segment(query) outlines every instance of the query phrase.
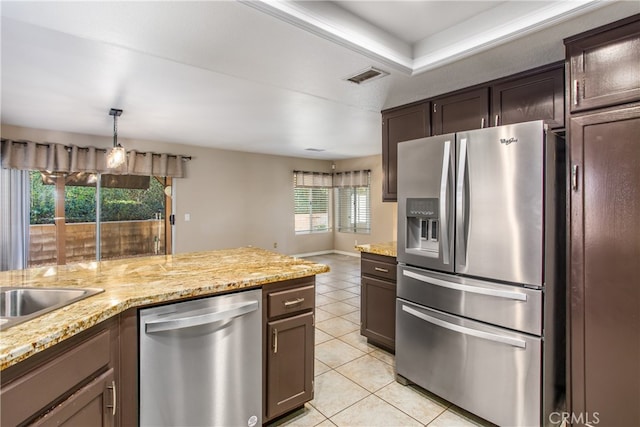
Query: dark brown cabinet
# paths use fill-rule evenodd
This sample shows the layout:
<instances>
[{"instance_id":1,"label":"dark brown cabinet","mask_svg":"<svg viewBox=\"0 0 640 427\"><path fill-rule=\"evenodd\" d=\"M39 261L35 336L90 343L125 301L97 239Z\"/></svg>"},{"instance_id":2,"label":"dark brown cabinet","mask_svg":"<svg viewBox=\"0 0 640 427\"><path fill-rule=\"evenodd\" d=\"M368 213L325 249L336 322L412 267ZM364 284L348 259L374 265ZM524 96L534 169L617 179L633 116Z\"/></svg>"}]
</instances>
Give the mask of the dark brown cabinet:
<instances>
[{"instance_id":1,"label":"dark brown cabinet","mask_svg":"<svg viewBox=\"0 0 640 427\"><path fill-rule=\"evenodd\" d=\"M397 197L397 143L404 141L429 136L430 130L430 120L428 103L423 103L382 112L382 150L383 172L383 201L396 201Z\"/></svg>"},{"instance_id":2,"label":"dark brown cabinet","mask_svg":"<svg viewBox=\"0 0 640 427\"><path fill-rule=\"evenodd\" d=\"M314 359L314 318L315 296L315 276L273 284L263 290L263 306L265 355L263 364L264 386L264 423L303 405L313 398Z\"/></svg>"},{"instance_id":3,"label":"dark brown cabinet","mask_svg":"<svg viewBox=\"0 0 640 427\"><path fill-rule=\"evenodd\" d=\"M2 408L1 425L33 424L38 425L72 425L115 426L119 425L117 396L118 378L118 340L117 319L112 319L96 326L81 334L53 347L3 371L0 398Z\"/></svg>"},{"instance_id":4,"label":"dark brown cabinet","mask_svg":"<svg viewBox=\"0 0 640 427\"><path fill-rule=\"evenodd\" d=\"M393 257L361 252L361 334L366 337L368 342L382 347L395 353L395 322L396 278L396 258Z\"/></svg>"},{"instance_id":5,"label":"dark brown cabinet","mask_svg":"<svg viewBox=\"0 0 640 427\"><path fill-rule=\"evenodd\" d=\"M570 351L572 410L576 413L597 413L602 425L613 426L640 425L640 333L640 212L640 106L615 111L599 112L571 119L571 163L576 175L571 195L571 222Z\"/></svg>"},{"instance_id":6,"label":"dark brown cabinet","mask_svg":"<svg viewBox=\"0 0 640 427\"><path fill-rule=\"evenodd\" d=\"M498 82L491 87L492 111L490 126L495 126L512 124L536 120L545 120L551 128L561 128L565 127L564 112L564 66L560 64L547 71L541 71Z\"/></svg>"},{"instance_id":7,"label":"dark brown cabinet","mask_svg":"<svg viewBox=\"0 0 640 427\"><path fill-rule=\"evenodd\" d=\"M483 86L483 88L466 91L452 95L435 98L431 100L432 110L431 109L432 135L439 135L461 131L483 128L489 126L488 120L489 116L489 88Z\"/></svg>"},{"instance_id":8,"label":"dark brown cabinet","mask_svg":"<svg viewBox=\"0 0 640 427\"><path fill-rule=\"evenodd\" d=\"M640 100L640 15L635 15L626 19L598 29L569 38L565 40L567 56L571 77L568 82L570 86L569 109L574 112L615 105Z\"/></svg>"},{"instance_id":9,"label":"dark brown cabinet","mask_svg":"<svg viewBox=\"0 0 640 427\"><path fill-rule=\"evenodd\" d=\"M570 243L569 264L568 393L569 412L581 416L573 425L640 426L640 316L640 175L640 103L636 102L572 115L569 120L570 150L570 204L569 233ZM591 44L597 40L595 62L601 61L607 46L606 40L610 38L612 48L607 62L609 73L628 72L630 52L619 47L629 41L614 24L603 28L604 32L592 31L587 34ZM619 93L585 98L587 106L608 105L621 99ZM580 51L586 47L579 36L567 41L567 52ZM640 66L640 50L636 46L634 63ZM629 20L621 22L623 33L628 30ZM575 79L572 66L568 81ZM588 108L579 100L579 109ZM634 28L639 29L637 16Z\"/></svg>"}]
</instances>

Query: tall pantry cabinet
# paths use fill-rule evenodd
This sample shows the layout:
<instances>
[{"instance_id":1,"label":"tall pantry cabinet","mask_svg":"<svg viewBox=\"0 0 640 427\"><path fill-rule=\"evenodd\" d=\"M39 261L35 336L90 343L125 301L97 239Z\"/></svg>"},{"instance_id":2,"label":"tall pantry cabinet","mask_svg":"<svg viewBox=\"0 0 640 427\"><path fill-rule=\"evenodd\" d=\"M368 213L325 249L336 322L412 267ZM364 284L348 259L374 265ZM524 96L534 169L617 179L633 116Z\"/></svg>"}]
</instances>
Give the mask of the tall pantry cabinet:
<instances>
[{"instance_id":1,"label":"tall pantry cabinet","mask_svg":"<svg viewBox=\"0 0 640 427\"><path fill-rule=\"evenodd\" d=\"M569 189L570 194L569 317L568 399L573 425L640 426L640 108L640 14L618 22L566 39L570 154Z\"/></svg>"}]
</instances>

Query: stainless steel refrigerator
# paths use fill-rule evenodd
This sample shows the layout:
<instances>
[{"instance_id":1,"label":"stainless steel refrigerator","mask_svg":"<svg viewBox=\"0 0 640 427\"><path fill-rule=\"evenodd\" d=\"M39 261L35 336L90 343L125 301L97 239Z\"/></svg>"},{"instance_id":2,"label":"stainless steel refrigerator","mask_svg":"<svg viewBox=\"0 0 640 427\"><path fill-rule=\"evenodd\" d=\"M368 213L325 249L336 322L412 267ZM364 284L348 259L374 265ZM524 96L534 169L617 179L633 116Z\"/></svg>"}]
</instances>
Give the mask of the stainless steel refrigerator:
<instances>
[{"instance_id":1,"label":"stainless steel refrigerator","mask_svg":"<svg viewBox=\"0 0 640 427\"><path fill-rule=\"evenodd\" d=\"M398 272L396 338L396 369L399 381L413 382L441 397L493 423L506 426L533 426L550 424L549 415L563 406L564 393L565 279L565 186L564 140L547 131L542 120L514 125L495 127L402 142L398 146Z\"/></svg>"}]
</instances>

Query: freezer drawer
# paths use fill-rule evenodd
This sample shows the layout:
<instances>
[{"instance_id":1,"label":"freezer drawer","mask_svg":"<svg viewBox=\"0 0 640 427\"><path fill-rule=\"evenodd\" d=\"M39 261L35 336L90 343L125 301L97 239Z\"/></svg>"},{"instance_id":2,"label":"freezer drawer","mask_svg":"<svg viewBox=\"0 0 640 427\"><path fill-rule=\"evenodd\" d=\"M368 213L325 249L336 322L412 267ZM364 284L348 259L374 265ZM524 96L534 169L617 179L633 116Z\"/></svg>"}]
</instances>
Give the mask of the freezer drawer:
<instances>
[{"instance_id":1,"label":"freezer drawer","mask_svg":"<svg viewBox=\"0 0 640 427\"><path fill-rule=\"evenodd\" d=\"M542 314L543 294L541 290L495 283L434 272L406 266L398 266L398 297L424 305L431 308L519 331L542 336Z\"/></svg>"},{"instance_id":2,"label":"freezer drawer","mask_svg":"<svg viewBox=\"0 0 640 427\"><path fill-rule=\"evenodd\" d=\"M513 332L447 314L397 299L396 368L398 374L439 396L481 417L502 426L539 426L541 421L541 357L542 343L541 338Z\"/></svg>"}]
</instances>

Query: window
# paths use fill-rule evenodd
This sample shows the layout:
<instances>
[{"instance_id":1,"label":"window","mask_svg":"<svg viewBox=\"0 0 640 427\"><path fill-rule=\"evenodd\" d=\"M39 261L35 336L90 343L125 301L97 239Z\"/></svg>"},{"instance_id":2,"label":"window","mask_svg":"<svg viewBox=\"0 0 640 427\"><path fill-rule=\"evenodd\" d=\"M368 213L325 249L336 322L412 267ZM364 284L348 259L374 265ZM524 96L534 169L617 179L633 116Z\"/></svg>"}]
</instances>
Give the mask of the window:
<instances>
[{"instance_id":1,"label":"window","mask_svg":"<svg viewBox=\"0 0 640 427\"><path fill-rule=\"evenodd\" d=\"M169 178L142 176L75 173L57 175L31 170L31 200L29 236L30 245L29 256L29 266L60 264L97 259L107 259L164 254L169 252L170 227L166 222L167 203L171 203L164 193L165 186L170 184ZM61 194L64 203L60 204L56 194ZM63 206L65 214L55 215L57 208L60 213ZM100 180L100 192L97 191L97 180ZM99 193L99 204L95 202Z\"/></svg>"},{"instance_id":2,"label":"window","mask_svg":"<svg viewBox=\"0 0 640 427\"><path fill-rule=\"evenodd\" d=\"M310 172L294 171L294 202L295 232L299 234L323 232L327 232L331 231L330 205L331 197L331 174L314 172Z\"/></svg>"},{"instance_id":3,"label":"window","mask_svg":"<svg viewBox=\"0 0 640 427\"><path fill-rule=\"evenodd\" d=\"M344 172L336 173L336 180L338 231L354 233L369 234L371 230L370 211L371 211L370 198L370 171L362 171Z\"/></svg>"}]
</instances>

